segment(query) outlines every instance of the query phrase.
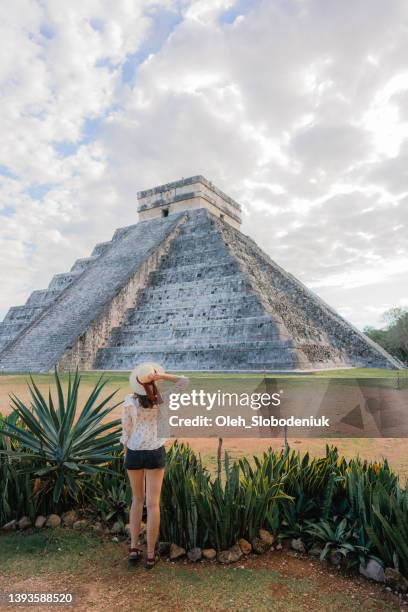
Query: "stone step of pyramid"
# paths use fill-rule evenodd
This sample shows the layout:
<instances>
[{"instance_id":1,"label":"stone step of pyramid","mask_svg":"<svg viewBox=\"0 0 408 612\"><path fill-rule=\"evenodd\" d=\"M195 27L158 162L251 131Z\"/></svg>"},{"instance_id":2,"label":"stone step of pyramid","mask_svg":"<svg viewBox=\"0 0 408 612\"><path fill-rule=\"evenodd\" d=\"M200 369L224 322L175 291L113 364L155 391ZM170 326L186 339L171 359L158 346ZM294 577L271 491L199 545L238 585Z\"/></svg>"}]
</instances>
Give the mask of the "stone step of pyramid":
<instances>
[{"instance_id":1,"label":"stone step of pyramid","mask_svg":"<svg viewBox=\"0 0 408 612\"><path fill-rule=\"evenodd\" d=\"M75 262L70 271L76 273L74 272L80 273L82 272L91 265L92 265L97 258L97 256L88 256L90 257L80 258Z\"/></svg>"},{"instance_id":2,"label":"stone step of pyramid","mask_svg":"<svg viewBox=\"0 0 408 612\"><path fill-rule=\"evenodd\" d=\"M130 339L123 345L116 345L100 349L101 353L114 349L118 353L125 353L130 351L136 353L143 352L150 349L163 351L164 348L167 352L187 349L190 350L197 349L204 350L212 348L221 348L236 349L242 346L242 339L235 337L221 338L206 338L203 336L192 337L188 336L183 338L177 337L173 337L166 340L165 348L161 339L151 340L147 339L143 341L136 338ZM255 350L268 348L272 350L280 348L284 349L293 348L294 344L291 340L281 340L277 335L275 339L255 338L245 338L247 349Z\"/></svg>"},{"instance_id":3,"label":"stone step of pyramid","mask_svg":"<svg viewBox=\"0 0 408 612\"><path fill-rule=\"evenodd\" d=\"M247 282L238 274L231 275L226 279L221 280L216 278L208 279L200 279L193 281L182 283L173 283L168 285L150 286L140 290L138 304L140 304L144 301L157 300L165 300L169 299L180 300L205 293L207 295L220 295L224 299L228 299L235 294L241 293L249 290L250 288Z\"/></svg>"},{"instance_id":4,"label":"stone step of pyramid","mask_svg":"<svg viewBox=\"0 0 408 612\"><path fill-rule=\"evenodd\" d=\"M198 249L192 250L180 249L180 251L163 258L163 261L161 265L161 269L164 270L186 265L200 265L204 261L208 263L211 262L219 262L219 246L218 248Z\"/></svg>"},{"instance_id":5,"label":"stone step of pyramid","mask_svg":"<svg viewBox=\"0 0 408 612\"><path fill-rule=\"evenodd\" d=\"M179 310L199 310L204 312L209 308L216 306L220 307L237 304L248 301L255 303L259 301L257 296L253 293L243 291L231 292L224 296L221 292L205 293L200 293L200 290L193 294L192 290L188 296L183 295L182 299L173 295L163 292L158 292L152 295L148 293L142 293L138 301L133 313L140 313L162 310L169 308ZM197 303L197 295L202 297L201 303ZM204 284L200 282L200 287ZM132 313L129 312L129 318Z\"/></svg>"},{"instance_id":6,"label":"stone step of pyramid","mask_svg":"<svg viewBox=\"0 0 408 612\"><path fill-rule=\"evenodd\" d=\"M205 322L201 325L193 325L187 326L184 321L179 324L175 323L168 327L162 324L138 325L114 328L111 335L111 346L133 345L137 342L144 342L159 343L165 341L188 338L193 342L205 337L209 340L220 337L227 333L229 339L258 339L279 340L282 335L281 330L270 325L270 319L265 320L261 317L243 317L238 319L213 321L209 324Z\"/></svg>"},{"instance_id":7,"label":"stone step of pyramid","mask_svg":"<svg viewBox=\"0 0 408 612\"><path fill-rule=\"evenodd\" d=\"M125 324L112 330L112 339L116 341L120 334L129 334L129 338L136 337L143 339L148 338L157 339L161 337L170 337L174 334L193 336L197 329L211 337L211 335L217 336L221 331L225 332L227 329L229 335L239 334L241 329L242 334L249 333L265 333L266 328L270 326L271 320L267 314L261 315L219 320L220 321L208 320L197 326L192 322L188 320L184 320L177 324L173 322L169 325L164 326L160 323L144 324L143 326L137 325ZM283 325L275 323L272 332L282 335Z\"/></svg>"},{"instance_id":8,"label":"stone step of pyramid","mask_svg":"<svg viewBox=\"0 0 408 612\"><path fill-rule=\"evenodd\" d=\"M32 293L27 300L25 308L39 307L43 308L49 305L54 302L61 292L61 288L59 289L53 289L37 290Z\"/></svg>"},{"instance_id":9,"label":"stone step of pyramid","mask_svg":"<svg viewBox=\"0 0 408 612\"><path fill-rule=\"evenodd\" d=\"M152 286L158 286L163 284L180 283L189 282L203 278L209 279L212 278L227 277L235 274L238 270L238 264L234 261L220 262L215 263L189 264L181 266L176 269L165 269L152 273L150 281Z\"/></svg>"},{"instance_id":10,"label":"stone step of pyramid","mask_svg":"<svg viewBox=\"0 0 408 612\"><path fill-rule=\"evenodd\" d=\"M300 350L295 348L278 347L271 349L270 345L263 348L247 349L241 343L240 347L232 347L210 348L204 349L183 347L180 351L175 350L151 349L137 352L137 363L145 361L153 361L165 364L166 369L180 371L222 371L251 370L262 371L262 369L271 370L288 370L311 366ZM135 353L131 348L127 352L107 349L100 349L95 365L95 369L132 369L135 364ZM342 361L333 360L328 363L334 367L342 365ZM109 368L105 367L108 362Z\"/></svg>"},{"instance_id":11,"label":"stone step of pyramid","mask_svg":"<svg viewBox=\"0 0 408 612\"><path fill-rule=\"evenodd\" d=\"M98 243L94 248L91 254L93 256L99 256L105 253L110 246L112 245L112 241L105 241L107 242Z\"/></svg>"},{"instance_id":12,"label":"stone step of pyramid","mask_svg":"<svg viewBox=\"0 0 408 612\"><path fill-rule=\"evenodd\" d=\"M54 275L48 287L48 290L51 291L55 290L58 294L59 293L76 280L80 272L78 271L76 272L71 272Z\"/></svg>"},{"instance_id":13,"label":"stone step of pyramid","mask_svg":"<svg viewBox=\"0 0 408 612\"><path fill-rule=\"evenodd\" d=\"M171 306L155 307L156 308L137 309L131 314L125 324L139 325L163 322L163 323L168 324L180 322L192 319L198 323L206 320L233 319L246 316L253 316L257 314L263 314L263 309L256 296L252 295L247 295L241 299L233 300L219 304L203 304L195 302L192 300L183 304L175 304Z\"/></svg>"}]
</instances>

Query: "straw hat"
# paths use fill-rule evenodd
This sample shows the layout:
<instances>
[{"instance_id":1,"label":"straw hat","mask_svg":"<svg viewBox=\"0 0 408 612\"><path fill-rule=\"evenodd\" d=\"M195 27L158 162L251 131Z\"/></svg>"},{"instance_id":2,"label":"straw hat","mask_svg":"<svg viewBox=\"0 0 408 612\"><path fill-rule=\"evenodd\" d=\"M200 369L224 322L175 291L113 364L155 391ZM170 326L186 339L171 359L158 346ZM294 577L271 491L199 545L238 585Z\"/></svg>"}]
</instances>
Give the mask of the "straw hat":
<instances>
[{"instance_id":1,"label":"straw hat","mask_svg":"<svg viewBox=\"0 0 408 612\"><path fill-rule=\"evenodd\" d=\"M143 362L135 367L131 373L129 379L130 385L135 392L140 395L146 395L146 391L142 385L138 383L137 378L142 382L146 382L145 380L147 376L153 373L164 373L164 368L160 364L153 362Z\"/></svg>"}]
</instances>

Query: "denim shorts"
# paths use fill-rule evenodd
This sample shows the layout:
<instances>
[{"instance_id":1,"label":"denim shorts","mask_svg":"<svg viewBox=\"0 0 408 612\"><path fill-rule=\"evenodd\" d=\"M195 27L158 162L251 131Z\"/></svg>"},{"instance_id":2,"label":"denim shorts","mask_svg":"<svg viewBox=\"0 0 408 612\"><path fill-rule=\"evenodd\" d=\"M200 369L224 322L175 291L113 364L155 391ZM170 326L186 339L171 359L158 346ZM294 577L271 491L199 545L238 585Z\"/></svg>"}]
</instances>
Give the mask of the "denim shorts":
<instances>
[{"instance_id":1,"label":"denim shorts","mask_svg":"<svg viewBox=\"0 0 408 612\"><path fill-rule=\"evenodd\" d=\"M133 450L129 448L127 450L124 465L125 468L130 470L137 469L152 469L165 468L166 454L165 448L162 444L159 448L151 450Z\"/></svg>"}]
</instances>

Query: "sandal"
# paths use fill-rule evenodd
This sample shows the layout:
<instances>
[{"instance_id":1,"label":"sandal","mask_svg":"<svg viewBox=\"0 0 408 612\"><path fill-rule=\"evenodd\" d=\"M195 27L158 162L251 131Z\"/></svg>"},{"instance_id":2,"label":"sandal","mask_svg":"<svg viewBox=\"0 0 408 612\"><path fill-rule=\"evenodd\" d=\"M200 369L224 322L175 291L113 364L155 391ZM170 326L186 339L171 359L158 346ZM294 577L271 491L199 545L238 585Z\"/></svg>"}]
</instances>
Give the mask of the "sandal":
<instances>
[{"instance_id":1,"label":"sandal","mask_svg":"<svg viewBox=\"0 0 408 612\"><path fill-rule=\"evenodd\" d=\"M156 552L153 557L150 557L146 556L145 559L145 568L148 569L152 569L158 562L160 558L158 554Z\"/></svg>"},{"instance_id":2,"label":"sandal","mask_svg":"<svg viewBox=\"0 0 408 612\"><path fill-rule=\"evenodd\" d=\"M140 548L134 547L129 547L128 560L128 561L135 562L140 560L143 556L143 552Z\"/></svg>"}]
</instances>

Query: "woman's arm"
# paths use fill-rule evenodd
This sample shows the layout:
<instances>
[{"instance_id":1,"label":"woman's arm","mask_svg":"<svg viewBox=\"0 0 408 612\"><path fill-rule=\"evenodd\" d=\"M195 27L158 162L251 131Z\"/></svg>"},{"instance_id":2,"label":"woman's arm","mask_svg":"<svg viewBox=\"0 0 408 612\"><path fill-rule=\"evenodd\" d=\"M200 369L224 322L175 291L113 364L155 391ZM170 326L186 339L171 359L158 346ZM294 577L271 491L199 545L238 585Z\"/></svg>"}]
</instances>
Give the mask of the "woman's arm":
<instances>
[{"instance_id":1,"label":"woman's arm","mask_svg":"<svg viewBox=\"0 0 408 612\"><path fill-rule=\"evenodd\" d=\"M157 381L162 380L174 382L175 384L168 389L160 393L163 400L167 401L172 393L176 393L181 391L187 387L189 382L189 378L185 376L172 375L167 373L161 374L153 374L149 375L149 382Z\"/></svg>"},{"instance_id":2,"label":"woman's arm","mask_svg":"<svg viewBox=\"0 0 408 612\"><path fill-rule=\"evenodd\" d=\"M165 380L173 382L176 382L183 378L187 378L183 376L173 375L166 373L162 373L164 374L159 375L161 380Z\"/></svg>"}]
</instances>

